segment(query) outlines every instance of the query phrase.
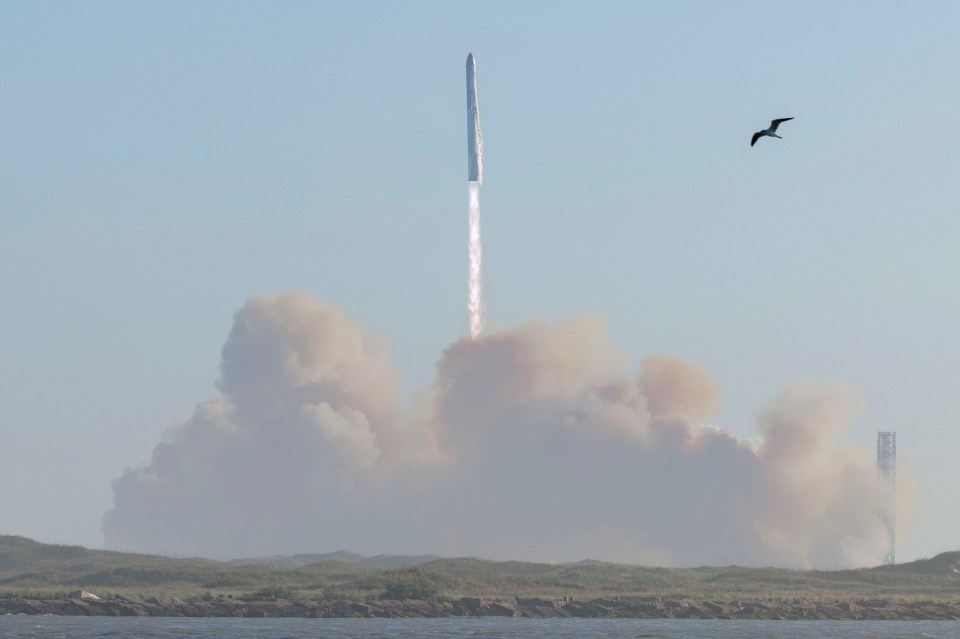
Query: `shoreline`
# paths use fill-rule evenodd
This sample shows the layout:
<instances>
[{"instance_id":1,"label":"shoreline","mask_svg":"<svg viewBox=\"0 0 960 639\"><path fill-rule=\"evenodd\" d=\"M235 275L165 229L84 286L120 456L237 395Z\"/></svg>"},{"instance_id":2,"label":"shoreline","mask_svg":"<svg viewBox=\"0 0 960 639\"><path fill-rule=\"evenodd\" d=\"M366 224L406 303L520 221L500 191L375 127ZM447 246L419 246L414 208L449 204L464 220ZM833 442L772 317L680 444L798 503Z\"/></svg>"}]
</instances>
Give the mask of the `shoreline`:
<instances>
[{"instance_id":1,"label":"shoreline","mask_svg":"<svg viewBox=\"0 0 960 639\"><path fill-rule=\"evenodd\" d=\"M199 617L294 618L351 618L480 617L489 616L531 618L629 618L643 619L664 618L788 620L960 620L960 600L903 602L884 598L865 600L812 600L800 598L791 600L736 599L731 601L652 597L622 598L606 598L578 601L568 598L557 600L519 597L512 600L470 597L441 601L406 600L320 601L248 598L196 597L182 599L174 597L138 597L117 594L106 598L76 597L43 598L39 597L11 597L0 600L0 614L7 615Z\"/></svg>"}]
</instances>

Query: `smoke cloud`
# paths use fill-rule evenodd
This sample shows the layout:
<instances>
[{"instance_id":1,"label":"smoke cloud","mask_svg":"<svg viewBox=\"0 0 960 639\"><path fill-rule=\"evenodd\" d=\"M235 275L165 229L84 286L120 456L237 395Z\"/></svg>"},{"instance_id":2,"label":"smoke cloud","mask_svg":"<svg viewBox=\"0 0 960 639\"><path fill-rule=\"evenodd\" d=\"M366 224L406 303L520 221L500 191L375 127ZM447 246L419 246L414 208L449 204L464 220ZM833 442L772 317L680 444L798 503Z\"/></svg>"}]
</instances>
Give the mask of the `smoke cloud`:
<instances>
[{"instance_id":1,"label":"smoke cloud","mask_svg":"<svg viewBox=\"0 0 960 639\"><path fill-rule=\"evenodd\" d=\"M599 318L579 318L557 323L535 322L519 328L456 341L439 358L436 379L405 408L384 341L336 308L298 292L253 298L238 312L223 351L218 397L199 405L188 420L171 428L154 450L149 466L126 471L114 484L114 508L103 516L107 548L223 558L346 549L367 553L432 553L549 561L591 558L658 565L740 564L830 568L880 563L887 546L882 514L892 499L891 488L878 478L871 449L846 446L840 439L859 403L855 391L840 383L796 383L786 388L761 412L758 440L742 440L719 428L703 425L720 407L721 386L697 366L666 355L649 356L632 376ZM900 521L908 519L909 478L899 473Z\"/></svg>"}]
</instances>

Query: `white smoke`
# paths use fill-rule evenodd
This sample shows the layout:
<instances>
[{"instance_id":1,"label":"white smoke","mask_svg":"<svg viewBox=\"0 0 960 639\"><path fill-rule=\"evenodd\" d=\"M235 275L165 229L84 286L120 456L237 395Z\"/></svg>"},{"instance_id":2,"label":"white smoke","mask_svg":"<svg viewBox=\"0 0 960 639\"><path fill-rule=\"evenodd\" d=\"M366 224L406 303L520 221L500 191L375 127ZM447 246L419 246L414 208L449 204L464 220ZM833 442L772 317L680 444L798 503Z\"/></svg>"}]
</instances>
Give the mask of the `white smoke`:
<instances>
[{"instance_id":1,"label":"white smoke","mask_svg":"<svg viewBox=\"0 0 960 639\"><path fill-rule=\"evenodd\" d=\"M480 226L479 181L468 182L469 198L469 239L468 250L469 256L468 279L468 307L471 338L477 338L481 333L483 324L482 285L481 271L482 263L482 248Z\"/></svg>"},{"instance_id":2,"label":"white smoke","mask_svg":"<svg viewBox=\"0 0 960 639\"><path fill-rule=\"evenodd\" d=\"M227 557L350 549L366 553L434 553L534 560L602 559L664 565L730 564L839 567L880 563L887 540L881 514L892 497L889 486L878 478L870 449L844 445L839 439L857 405L856 393L843 384L796 383L787 388L763 412L759 422L760 444L702 424L719 409L720 386L698 367L669 356L648 356L634 377L624 373L625 358L597 319L544 322L455 342L442 353L435 382L415 396L412 409L403 410L395 370L388 362L383 341L340 311L301 292L252 298L238 313L223 352L219 397L199 406L188 421L171 429L146 467L128 471L114 483L115 507L103 517L107 547L128 550ZM898 475L899 522L908 518L909 477Z\"/></svg>"}]
</instances>

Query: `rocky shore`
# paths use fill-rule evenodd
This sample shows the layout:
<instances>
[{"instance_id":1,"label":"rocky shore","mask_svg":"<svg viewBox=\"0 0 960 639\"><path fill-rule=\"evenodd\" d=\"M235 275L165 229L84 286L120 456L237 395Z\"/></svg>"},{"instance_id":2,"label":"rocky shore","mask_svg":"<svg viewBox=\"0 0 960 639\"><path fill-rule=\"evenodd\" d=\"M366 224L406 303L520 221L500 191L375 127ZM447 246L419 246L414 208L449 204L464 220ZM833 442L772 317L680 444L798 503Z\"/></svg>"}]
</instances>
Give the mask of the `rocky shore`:
<instances>
[{"instance_id":1,"label":"rocky shore","mask_svg":"<svg viewBox=\"0 0 960 639\"><path fill-rule=\"evenodd\" d=\"M663 598L657 597L598 599L586 601L519 598L509 601L470 597L450 601L394 600L349 601L304 601L277 599L202 597L181 599L172 597L139 597L119 595L100 598L85 592L60 598L11 597L0 600L0 614L93 616L246 617L298 617L307 618L330 617L450 617L495 616L537 618L558 617L594 618L663 618L809 620L960 620L960 601L923 601L901 602L885 599L849 601L811 601L803 598L784 601L740 600L726 601L698 601L685 598Z\"/></svg>"}]
</instances>

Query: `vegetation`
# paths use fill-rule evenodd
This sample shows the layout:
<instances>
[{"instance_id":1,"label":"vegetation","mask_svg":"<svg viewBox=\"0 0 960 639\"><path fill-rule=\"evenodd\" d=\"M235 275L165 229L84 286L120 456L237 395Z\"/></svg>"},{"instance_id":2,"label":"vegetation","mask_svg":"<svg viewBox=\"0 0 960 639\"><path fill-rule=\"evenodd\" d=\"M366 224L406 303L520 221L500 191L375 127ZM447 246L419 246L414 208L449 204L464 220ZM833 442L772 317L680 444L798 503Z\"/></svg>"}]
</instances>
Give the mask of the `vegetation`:
<instances>
[{"instance_id":1,"label":"vegetation","mask_svg":"<svg viewBox=\"0 0 960 639\"><path fill-rule=\"evenodd\" d=\"M415 599L420 600L435 600L450 583L450 579L444 579L443 576L428 572L421 569L408 569L389 573L386 577L386 587L382 595L382 599L399 600Z\"/></svg>"},{"instance_id":2,"label":"vegetation","mask_svg":"<svg viewBox=\"0 0 960 639\"><path fill-rule=\"evenodd\" d=\"M580 600L601 598L654 596L728 600L733 598L792 599L844 599L895 598L906 601L960 599L960 552L944 553L931 559L892 566L855 570L805 571L776 568L710 567L681 569L636 566L589 561L561 564L486 561L472 558L388 557L379 562L348 553L277 558L226 563L203 559L173 558L85 549L80 547L44 545L21 537L0 536L0 597L18 595L56 596L82 589L108 595L117 593L138 596L215 596L318 601L388 599L453 599L466 596L510 599L514 597L573 598Z\"/></svg>"}]
</instances>

